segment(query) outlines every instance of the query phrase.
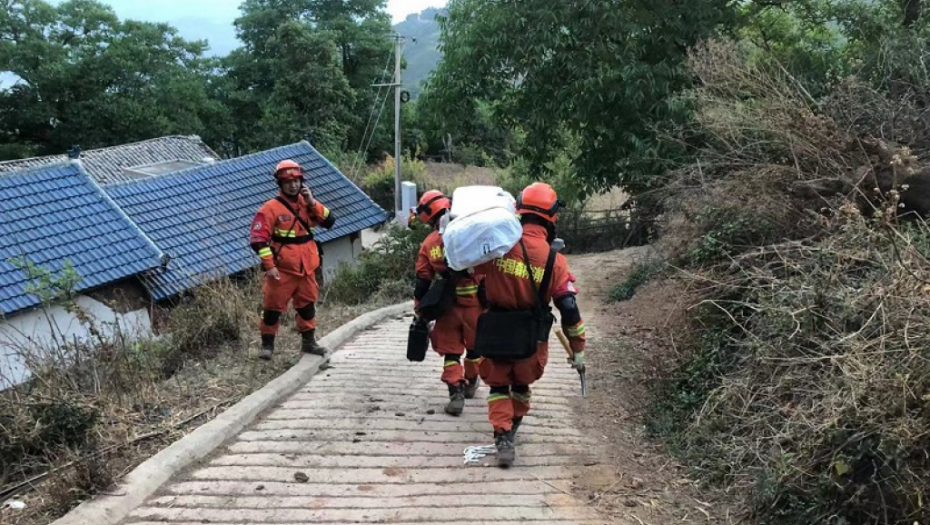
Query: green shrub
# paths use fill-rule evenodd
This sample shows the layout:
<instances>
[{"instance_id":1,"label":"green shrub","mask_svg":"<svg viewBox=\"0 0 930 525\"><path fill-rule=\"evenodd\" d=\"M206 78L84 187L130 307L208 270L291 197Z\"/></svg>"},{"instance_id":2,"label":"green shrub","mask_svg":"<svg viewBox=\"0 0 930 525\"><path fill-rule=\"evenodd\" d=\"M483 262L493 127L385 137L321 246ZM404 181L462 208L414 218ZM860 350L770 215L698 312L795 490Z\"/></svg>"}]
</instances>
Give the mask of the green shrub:
<instances>
[{"instance_id":1,"label":"green shrub","mask_svg":"<svg viewBox=\"0 0 930 525\"><path fill-rule=\"evenodd\" d=\"M416 256L420 246L431 230L425 225L417 225L413 228L392 227L377 243L371 250L362 254L355 264L342 264L328 284L327 297L335 302L351 305L361 304L378 294L390 299L402 299L411 297L415 275L415 266Z\"/></svg>"},{"instance_id":2,"label":"green shrub","mask_svg":"<svg viewBox=\"0 0 930 525\"><path fill-rule=\"evenodd\" d=\"M701 265L718 262L752 247L767 244L777 239L777 233L775 227L767 217L754 214L751 209L734 206L729 208L708 206L702 210L698 218L699 228L705 232L688 255L688 262L693 265Z\"/></svg>"},{"instance_id":3,"label":"green shrub","mask_svg":"<svg viewBox=\"0 0 930 525\"><path fill-rule=\"evenodd\" d=\"M632 298L640 287L648 282L661 271L660 263L656 261L637 261L632 267L624 281L612 288L608 295L608 299L613 302L626 301Z\"/></svg>"},{"instance_id":4,"label":"green shrub","mask_svg":"<svg viewBox=\"0 0 930 525\"><path fill-rule=\"evenodd\" d=\"M382 163L369 170L363 179L362 186L368 195L381 207L388 210L394 210L395 180L395 162L393 157L388 156ZM402 181L408 181L420 184L426 171L426 163L408 155L405 155L402 161L401 168Z\"/></svg>"},{"instance_id":5,"label":"green shrub","mask_svg":"<svg viewBox=\"0 0 930 525\"><path fill-rule=\"evenodd\" d=\"M467 166L490 167L494 165L494 159L478 146L470 144L465 144L456 147L452 159L453 162Z\"/></svg>"}]
</instances>

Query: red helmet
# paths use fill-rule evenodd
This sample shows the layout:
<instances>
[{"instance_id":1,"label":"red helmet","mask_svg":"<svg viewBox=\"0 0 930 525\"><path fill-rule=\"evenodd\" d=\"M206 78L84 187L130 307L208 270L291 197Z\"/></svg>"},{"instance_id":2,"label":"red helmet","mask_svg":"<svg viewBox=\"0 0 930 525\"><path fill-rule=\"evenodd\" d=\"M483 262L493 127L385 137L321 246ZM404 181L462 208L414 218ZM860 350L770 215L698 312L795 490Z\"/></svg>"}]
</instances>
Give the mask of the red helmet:
<instances>
[{"instance_id":1,"label":"red helmet","mask_svg":"<svg viewBox=\"0 0 930 525\"><path fill-rule=\"evenodd\" d=\"M431 190L424 193L421 197L415 210L420 221L424 223L429 223L440 214L440 211L451 209L451 202L440 190Z\"/></svg>"},{"instance_id":2,"label":"red helmet","mask_svg":"<svg viewBox=\"0 0 930 525\"><path fill-rule=\"evenodd\" d=\"M298 179L302 177L302 169L299 164L289 159L279 162L275 168L274 175L275 179L280 182L288 180Z\"/></svg>"},{"instance_id":3,"label":"red helmet","mask_svg":"<svg viewBox=\"0 0 930 525\"><path fill-rule=\"evenodd\" d=\"M516 212L521 215L528 214L534 214L552 223L556 222L558 211L563 204L559 199L554 189L548 184L541 182L537 182L528 186L521 192L516 201Z\"/></svg>"}]
</instances>

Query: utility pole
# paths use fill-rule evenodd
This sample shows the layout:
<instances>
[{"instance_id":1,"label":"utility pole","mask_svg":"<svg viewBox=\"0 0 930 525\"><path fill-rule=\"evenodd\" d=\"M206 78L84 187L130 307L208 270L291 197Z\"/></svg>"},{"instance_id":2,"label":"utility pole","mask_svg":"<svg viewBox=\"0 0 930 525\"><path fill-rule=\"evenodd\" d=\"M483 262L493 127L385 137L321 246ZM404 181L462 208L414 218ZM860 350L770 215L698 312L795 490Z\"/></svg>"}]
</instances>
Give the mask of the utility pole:
<instances>
[{"instance_id":1,"label":"utility pole","mask_svg":"<svg viewBox=\"0 0 930 525\"><path fill-rule=\"evenodd\" d=\"M404 37L399 34L395 36L395 72L394 76L395 112L395 214L396 220L401 221L404 214L404 210L402 210L401 187L401 165L402 161L401 144L401 69L402 49Z\"/></svg>"},{"instance_id":2,"label":"utility pole","mask_svg":"<svg viewBox=\"0 0 930 525\"><path fill-rule=\"evenodd\" d=\"M394 127L395 139L395 150L394 154L395 168L395 206L394 204L395 219L397 222L404 223L406 219L406 212L402 209L401 182L401 166L402 162L401 141L401 107L402 103L401 76L401 71L402 49L405 38L399 34L389 35L395 42L395 69L393 82L386 84L373 84L373 87L394 87L395 111Z\"/></svg>"}]
</instances>

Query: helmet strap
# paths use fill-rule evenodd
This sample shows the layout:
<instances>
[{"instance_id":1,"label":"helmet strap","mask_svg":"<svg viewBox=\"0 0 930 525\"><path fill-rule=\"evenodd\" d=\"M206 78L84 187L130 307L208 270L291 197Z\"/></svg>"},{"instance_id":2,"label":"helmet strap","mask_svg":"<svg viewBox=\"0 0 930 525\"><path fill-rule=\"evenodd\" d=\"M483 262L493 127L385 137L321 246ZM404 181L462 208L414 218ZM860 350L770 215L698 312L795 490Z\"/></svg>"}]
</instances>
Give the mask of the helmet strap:
<instances>
[{"instance_id":1,"label":"helmet strap","mask_svg":"<svg viewBox=\"0 0 930 525\"><path fill-rule=\"evenodd\" d=\"M442 217L447 213L448 209L442 209L429 221L430 225L435 229L439 229L439 223Z\"/></svg>"}]
</instances>

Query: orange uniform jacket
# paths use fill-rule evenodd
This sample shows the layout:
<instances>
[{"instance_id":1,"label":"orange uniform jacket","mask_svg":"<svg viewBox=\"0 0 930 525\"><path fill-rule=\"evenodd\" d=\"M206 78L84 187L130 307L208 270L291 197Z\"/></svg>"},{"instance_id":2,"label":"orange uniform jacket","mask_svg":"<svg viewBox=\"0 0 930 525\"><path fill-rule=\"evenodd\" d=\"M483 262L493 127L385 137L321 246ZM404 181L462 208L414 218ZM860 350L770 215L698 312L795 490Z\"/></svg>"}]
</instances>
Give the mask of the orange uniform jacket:
<instances>
[{"instance_id":1,"label":"orange uniform jacket","mask_svg":"<svg viewBox=\"0 0 930 525\"><path fill-rule=\"evenodd\" d=\"M507 310L520 310L533 308L535 301L521 246L519 242L503 257L477 267L475 270L483 274L486 300L490 306ZM541 283L551 247L546 240L546 229L540 225L529 224L524 226L522 239L525 244L537 289ZM561 254L556 254L549 289L542 292L544 305L563 296L578 293L573 283L577 280L569 271L566 258ZM563 330L568 337L573 351L578 352L585 350L585 328L583 319L571 325L563 324Z\"/></svg>"},{"instance_id":2,"label":"orange uniform jacket","mask_svg":"<svg viewBox=\"0 0 930 525\"><path fill-rule=\"evenodd\" d=\"M320 266L320 259L316 243L312 239L313 231L316 226L331 228L336 220L328 208L317 200L311 209L302 195L298 195L297 200L291 200L282 194L278 197L286 200L292 209L298 213L299 218L309 226L309 230L296 218L291 210L276 198L268 201L260 209L253 220L250 230L250 243L261 259L263 269L267 271L276 267L282 272L301 274L311 274Z\"/></svg>"},{"instance_id":3,"label":"orange uniform jacket","mask_svg":"<svg viewBox=\"0 0 930 525\"><path fill-rule=\"evenodd\" d=\"M418 278L432 280L435 275L444 273L448 271L445 260L444 249L442 238L438 231L432 231L420 246L416 263L416 274ZM472 307L479 306L477 295L478 291L478 279L470 277L460 277L457 282L456 291L457 296L456 303L461 306Z\"/></svg>"}]
</instances>

